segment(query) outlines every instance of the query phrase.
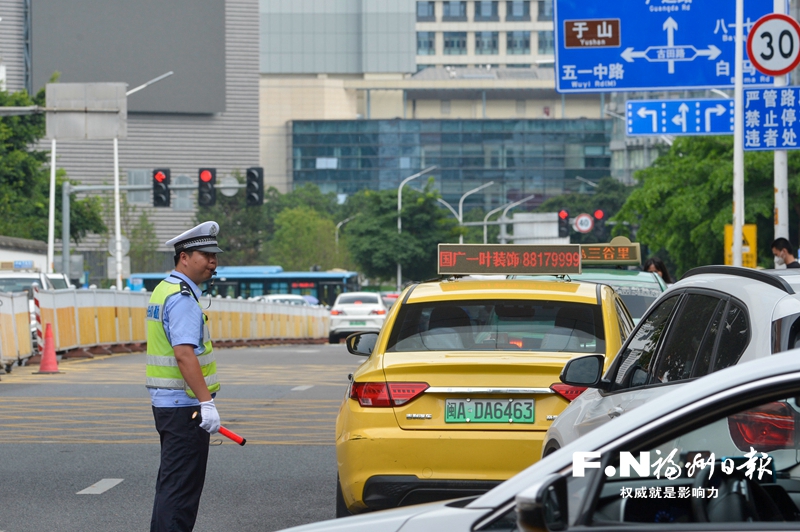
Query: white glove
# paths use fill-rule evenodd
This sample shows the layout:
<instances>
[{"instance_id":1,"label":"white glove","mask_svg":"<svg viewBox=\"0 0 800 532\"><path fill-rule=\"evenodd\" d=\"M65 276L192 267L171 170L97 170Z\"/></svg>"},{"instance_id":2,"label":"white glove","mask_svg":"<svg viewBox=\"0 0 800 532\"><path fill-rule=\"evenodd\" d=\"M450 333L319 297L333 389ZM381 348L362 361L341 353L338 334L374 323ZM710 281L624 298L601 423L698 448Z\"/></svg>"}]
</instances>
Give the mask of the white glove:
<instances>
[{"instance_id":1,"label":"white glove","mask_svg":"<svg viewBox=\"0 0 800 532\"><path fill-rule=\"evenodd\" d=\"M221 424L220 417L215 406L213 399L204 402L200 402L201 410L201 422L199 426L211 434L218 432Z\"/></svg>"}]
</instances>

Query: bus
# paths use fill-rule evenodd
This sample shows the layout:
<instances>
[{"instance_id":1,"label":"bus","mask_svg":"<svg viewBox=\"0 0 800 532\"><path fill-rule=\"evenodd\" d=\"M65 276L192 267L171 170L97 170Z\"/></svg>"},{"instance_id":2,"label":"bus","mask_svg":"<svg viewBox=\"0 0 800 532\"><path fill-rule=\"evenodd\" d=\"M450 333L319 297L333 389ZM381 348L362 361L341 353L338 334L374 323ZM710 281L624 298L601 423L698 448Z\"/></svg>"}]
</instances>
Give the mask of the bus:
<instances>
[{"instance_id":1,"label":"bus","mask_svg":"<svg viewBox=\"0 0 800 532\"><path fill-rule=\"evenodd\" d=\"M203 283L202 290L212 296L239 298L248 298L272 294L293 294L313 296L323 305L331 306L339 293L359 291L360 286L357 272L340 270L324 271L299 271L285 272L281 266L219 266L216 271L216 276L212 279L210 289L207 283ZM159 282L164 279L167 273L137 273L131 275L128 282L130 289L135 291L142 290L152 291Z\"/></svg>"}]
</instances>

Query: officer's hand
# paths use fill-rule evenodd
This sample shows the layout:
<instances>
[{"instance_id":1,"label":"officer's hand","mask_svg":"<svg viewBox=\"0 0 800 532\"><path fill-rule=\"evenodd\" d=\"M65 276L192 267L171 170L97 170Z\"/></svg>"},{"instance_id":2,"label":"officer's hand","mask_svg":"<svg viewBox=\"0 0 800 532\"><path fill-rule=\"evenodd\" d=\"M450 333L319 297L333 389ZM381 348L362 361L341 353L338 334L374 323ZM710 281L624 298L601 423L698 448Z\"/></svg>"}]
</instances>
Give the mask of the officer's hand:
<instances>
[{"instance_id":1,"label":"officer's hand","mask_svg":"<svg viewBox=\"0 0 800 532\"><path fill-rule=\"evenodd\" d=\"M201 409L201 420L200 427L202 428L211 434L218 432L221 424L220 417L215 406L213 399L200 403Z\"/></svg>"}]
</instances>

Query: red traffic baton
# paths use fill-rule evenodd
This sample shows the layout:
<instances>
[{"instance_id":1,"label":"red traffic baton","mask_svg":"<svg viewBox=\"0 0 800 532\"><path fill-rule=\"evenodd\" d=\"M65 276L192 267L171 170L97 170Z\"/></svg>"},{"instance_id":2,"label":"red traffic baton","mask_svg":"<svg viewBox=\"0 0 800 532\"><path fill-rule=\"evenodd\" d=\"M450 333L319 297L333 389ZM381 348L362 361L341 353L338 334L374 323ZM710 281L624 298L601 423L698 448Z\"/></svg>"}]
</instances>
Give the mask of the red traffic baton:
<instances>
[{"instance_id":1,"label":"red traffic baton","mask_svg":"<svg viewBox=\"0 0 800 532\"><path fill-rule=\"evenodd\" d=\"M241 446L244 446L246 442L246 439L236 433L229 430L222 426L219 427L219 433L233 441Z\"/></svg>"}]
</instances>

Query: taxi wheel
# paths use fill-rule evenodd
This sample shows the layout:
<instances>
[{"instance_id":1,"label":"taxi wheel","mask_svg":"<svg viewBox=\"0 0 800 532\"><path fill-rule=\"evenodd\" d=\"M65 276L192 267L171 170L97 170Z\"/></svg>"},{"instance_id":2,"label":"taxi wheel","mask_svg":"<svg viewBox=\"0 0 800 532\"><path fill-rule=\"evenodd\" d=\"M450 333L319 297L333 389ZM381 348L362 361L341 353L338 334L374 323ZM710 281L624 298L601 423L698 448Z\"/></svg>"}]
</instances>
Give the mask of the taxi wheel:
<instances>
[{"instance_id":1,"label":"taxi wheel","mask_svg":"<svg viewBox=\"0 0 800 532\"><path fill-rule=\"evenodd\" d=\"M351 516L352 514L348 509L344 500L342 492L338 474L337 473L336 486L336 518Z\"/></svg>"}]
</instances>

